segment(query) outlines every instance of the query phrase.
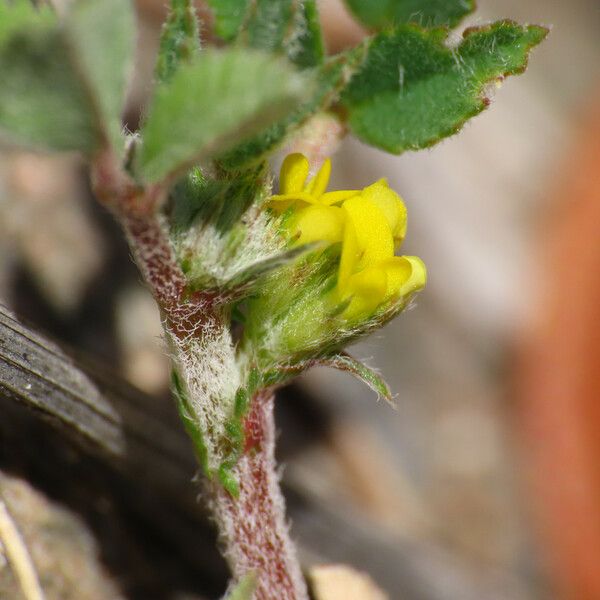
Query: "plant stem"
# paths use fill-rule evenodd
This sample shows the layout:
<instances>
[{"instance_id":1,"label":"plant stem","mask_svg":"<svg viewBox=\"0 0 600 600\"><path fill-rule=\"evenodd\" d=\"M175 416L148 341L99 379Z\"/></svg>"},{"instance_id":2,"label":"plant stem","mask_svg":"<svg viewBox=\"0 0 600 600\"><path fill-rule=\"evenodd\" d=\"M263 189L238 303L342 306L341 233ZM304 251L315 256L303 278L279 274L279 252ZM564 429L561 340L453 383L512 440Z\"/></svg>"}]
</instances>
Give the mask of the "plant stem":
<instances>
[{"instance_id":1,"label":"plant stem","mask_svg":"<svg viewBox=\"0 0 600 600\"><path fill-rule=\"evenodd\" d=\"M204 434L210 431L216 444L226 433L209 417L220 409L226 414L232 407L223 406L227 398L234 399L238 376L233 343L221 313L222 298L210 291L188 293L186 278L179 265L169 238L167 225L157 208L160 204L161 189L140 190L115 166L111 156L104 155L96 162L93 180L96 194L112 211L124 229L136 262L161 310L164 328L174 353L173 358L182 374L195 418ZM216 479L211 482L211 503L224 545L224 554L229 562L235 581L239 581L251 570L258 576L254 600L308 600L307 590L285 520L284 500L280 491L274 456L275 433L272 391L261 391L254 396L245 422L246 446L232 473L239 483L239 497L233 498ZM222 381L232 386L231 393L223 395ZM208 469L214 473L219 465L209 463Z\"/></svg>"},{"instance_id":2,"label":"plant stem","mask_svg":"<svg viewBox=\"0 0 600 600\"><path fill-rule=\"evenodd\" d=\"M246 436L246 448L234 470L240 489L239 497L234 498L216 482L212 484L212 506L224 548L224 554L237 582L250 571L255 571L258 581L253 600L304 600L308 598L306 587L285 520L285 508L274 459L275 428L273 411L274 403L273 392L265 390L255 396L245 422Z\"/></svg>"}]
</instances>

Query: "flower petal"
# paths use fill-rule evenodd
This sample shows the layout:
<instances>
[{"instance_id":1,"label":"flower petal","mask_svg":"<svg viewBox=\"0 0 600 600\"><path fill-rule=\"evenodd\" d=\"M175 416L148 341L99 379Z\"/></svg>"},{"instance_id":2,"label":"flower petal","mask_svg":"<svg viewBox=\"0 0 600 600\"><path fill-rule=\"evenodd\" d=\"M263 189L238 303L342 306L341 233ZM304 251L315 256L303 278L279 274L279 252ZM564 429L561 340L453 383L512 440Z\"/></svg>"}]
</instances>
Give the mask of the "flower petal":
<instances>
[{"instance_id":1,"label":"flower petal","mask_svg":"<svg viewBox=\"0 0 600 600\"><path fill-rule=\"evenodd\" d=\"M360 190L338 190L340 191L326 192L319 198L319 202L326 205L330 205L338 203L348 199L360 193Z\"/></svg>"},{"instance_id":2,"label":"flower petal","mask_svg":"<svg viewBox=\"0 0 600 600\"><path fill-rule=\"evenodd\" d=\"M317 204L315 197L305 192L295 192L297 193L279 194L273 195L270 197L270 201L275 202L294 202L298 201L305 202L311 204Z\"/></svg>"},{"instance_id":3,"label":"flower petal","mask_svg":"<svg viewBox=\"0 0 600 600\"><path fill-rule=\"evenodd\" d=\"M328 186L331 170L331 161L328 157L324 162L319 170L312 180L307 185L305 191L318 198L323 195Z\"/></svg>"},{"instance_id":4,"label":"flower petal","mask_svg":"<svg viewBox=\"0 0 600 600\"><path fill-rule=\"evenodd\" d=\"M347 213L355 229L358 248L361 255L357 267L361 269L375 265L385 259L393 257L394 245L390 226L382 210L372 201L361 195L357 195L345 201L342 207Z\"/></svg>"},{"instance_id":5,"label":"flower petal","mask_svg":"<svg viewBox=\"0 0 600 600\"><path fill-rule=\"evenodd\" d=\"M393 257L381 262L379 266L385 270L387 277L387 288L385 300L408 295L425 287L427 277L426 268L422 260L417 257L407 256Z\"/></svg>"},{"instance_id":6,"label":"flower petal","mask_svg":"<svg viewBox=\"0 0 600 600\"><path fill-rule=\"evenodd\" d=\"M298 236L296 243L303 244L319 241L336 242L341 242L343 233L345 214L339 207L328 207L320 205L311 205L297 211L290 220L288 227L293 236Z\"/></svg>"},{"instance_id":7,"label":"flower petal","mask_svg":"<svg viewBox=\"0 0 600 600\"><path fill-rule=\"evenodd\" d=\"M363 197L367 198L375 203L382 211L386 217L390 226L396 247L400 245L406 235L407 219L407 210L400 196L388 186L387 180L384 178L365 188L362 192Z\"/></svg>"},{"instance_id":8,"label":"flower petal","mask_svg":"<svg viewBox=\"0 0 600 600\"><path fill-rule=\"evenodd\" d=\"M374 312L385 297L387 288L387 276L385 270L379 267L371 267L353 275L349 278L346 290L346 297L350 296L351 300L350 305L344 310L343 316L350 320L368 316Z\"/></svg>"},{"instance_id":9,"label":"flower petal","mask_svg":"<svg viewBox=\"0 0 600 600\"><path fill-rule=\"evenodd\" d=\"M285 195L300 192L303 190L309 171L309 163L307 158L300 153L294 153L288 155L283 162L280 171L280 190L282 195Z\"/></svg>"},{"instance_id":10,"label":"flower petal","mask_svg":"<svg viewBox=\"0 0 600 600\"><path fill-rule=\"evenodd\" d=\"M349 278L355 270L360 254L355 226L351 220L346 219L343 236L340 263L338 274L338 289L343 297Z\"/></svg>"}]
</instances>

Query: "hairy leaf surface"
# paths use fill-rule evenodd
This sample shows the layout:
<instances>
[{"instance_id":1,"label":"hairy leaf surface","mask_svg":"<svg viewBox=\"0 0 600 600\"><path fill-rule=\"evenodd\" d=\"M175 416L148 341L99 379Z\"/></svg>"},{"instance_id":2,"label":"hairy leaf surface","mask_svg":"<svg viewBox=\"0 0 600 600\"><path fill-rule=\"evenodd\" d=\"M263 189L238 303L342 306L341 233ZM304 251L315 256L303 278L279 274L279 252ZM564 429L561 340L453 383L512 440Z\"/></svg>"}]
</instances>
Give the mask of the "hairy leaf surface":
<instances>
[{"instance_id":1,"label":"hairy leaf surface","mask_svg":"<svg viewBox=\"0 0 600 600\"><path fill-rule=\"evenodd\" d=\"M326 110L337 98L340 91L349 80L358 61L358 52L352 52L345 56L340 56L330 60L316 71L316 85L310 98L296 107L294 111L290 113L253 137L235 147L220 157L219 161L226 169L235 169L258 163L281 144L288 135L304 123L309 117L322 110Z\"/></svg>"},{"instance_id":2,"label":"hairy leaf surface","mask_svg":"<svg viewBox=\"0 0 600 600\"><path fill-rule=\"evenodd\" d=\"M194 63L180 68L169 82L158 86L142 133L144 141L139 156L139 171L147 182L155 182L184 171L198 161L213 157L275 122L291 110L313 87L285 63L262 53L239 49L225 51L204 51Z\"/></svg>"},{"instance_id":3,"label":"hairy leaf surface","mask_svg":"<svg viewBox=\"0 0 600 600\"><path fill-rule=\"evenodd\" d=\"M475 0L346 0L347 5L360 22L371 29L383 29L387 27L408 23L415 23L424 27L443 26L454 27L467 15L475 9Z\"/></svg>"},{"instance_id":4,"label":"hairy leaf surface","mask_svg":"<svg viewBox=\"0 0 600 600\"><path fill-rule=\"evenodd\" d=\"M3 76L0 91L0 128L9 141L56 150L80 150L90 154L103 145L112 144L121 148L120 117L124 97L126 69L132 52L134 28L130 3L122 0L79 0L61 23L48 9L34 10L28 0L7 3L3 0L0 4L0 70Z\"/></svg>"},{"instance_id":5,"label":"hairy leaf surface","mask_svg":"<svg viewBox=\"0 0 600 600\"><path fill-rule=\"evenodd\" d=\"M200 47L199 25L192 0L171 0L170 10L162 30L155 73L156 78L159 82L170 80L180 64L190 63L198 54Z\"/></svg>"},{"instance_id":6,"label":"hairy leaf surface","mask_svg":"<svg viewBox=\"0 0 600 600\"><path fill-rule=\"evenodd\" d=\"M342 105L347 109L350 128L363 141L393 153L427 147L458 131L466 120L481 112L489 103L486 93L486 86L509 75L520 73L525 69L530 49L542 41L547 34L547 30L537 26L522 26L510 21L501 21L484 27L467 30L461 44L453 49L446 46L446 29L425 30L413 25L403 25L392 31L379 33L369 41L367 58L362 67L343 94Z\"/></svg>"}]
</instances>

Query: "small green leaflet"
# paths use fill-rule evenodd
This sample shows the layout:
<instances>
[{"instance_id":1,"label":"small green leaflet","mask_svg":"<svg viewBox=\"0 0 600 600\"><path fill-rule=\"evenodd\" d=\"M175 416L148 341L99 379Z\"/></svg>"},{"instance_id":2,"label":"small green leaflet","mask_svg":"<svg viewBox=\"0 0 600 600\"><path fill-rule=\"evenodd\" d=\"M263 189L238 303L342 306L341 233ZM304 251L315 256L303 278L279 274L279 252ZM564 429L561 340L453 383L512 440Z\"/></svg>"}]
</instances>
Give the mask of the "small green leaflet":
<instances>
[{"instance_id":1,"label":"small green leaflet","mask_svg":"<svg viewBox=\"0 0 600 600\"><path fill-rule=\"evenodd\" d=\"M267 128L287 114L312 91L311 80L298 74L283 61L259 52L240 49L221 50L205 50L192 64L181 66L170 81L157 86L142 133L143 142L138 157L138 170L144 180L151 183L177 176L199 161L207 159L229 149L258 131Z\"/></svg>"},{"instance_id":2,"label":"small green leaflet","mask_svg":"<svg viewBox=\"0 0 600 600\"><path fill-rule=\"evenodd\" d=\"M414 23L424 27L446 26L454 27L467 15L475 10L475 0L346 0L346 4L358 20L362 22L368 28L377 30L406 23Z\"/></svg>"},{"instance_id":3,"label":"small green leaflet","mask_svg":"<svg viewBox=\"0 0 600 600\"><path fill-rule=\"evenodd\" d=\"M315 71L316 83L313 93L307 101L301 104L292 112L251 138L219 157L219 163L228 170L246 167L264 160L265 156L276 149L285 139L288 135L299 127L310 117L320 111L325 110L337 99L340 91L346 84L352 75L363 54L363 49L358 49L331 59Z\"/></svg>"},{"instance_id":4,"label":"small green leaflet","mask_svg":"<svg viewBox=\"0 0 600 600\"><path fill-rule=\"evenodd\" d=\"M214 33L226 42L231 42L236 38L243 24L251 0L206 0L213 13L214 21Z\"/></svg>"},{"instance_id":5,"label":"small green leaflet","mask_svg":"<svg viewBox=\"0 0 600 600\"><path fill-rule=\"evenodd\" d=\"M124 147L121 131L121 114L123 107L128 73L134 50L135 37L135 25L133 12L130 2L126 0L78 0L73 5L67 15L64 33L70 53L71 62L75 71L79 75L87 97L93 109L96 121L106 144L110 144L119 154Z\"/></svg>"},{"instance_id":6,"label":"small green leaflet","mask_svg":"<svg viewBox=\"0 0 600 600\"><path fill-rule=\"evenodd\" d=\"M348 122L353 133L367 143L396 154L431 146L443 138L456 133L468 119L478 114L490 103L484 93L487 85L508 75L520 73L526 68L529 51L546 37L547 29L537 26L522 26L510 21L499 21L486 27L468 29L460 46L451 49L446 46L446 29L425 30L415 25L403 25L391 31L378 34L368 41L367 59L342 95L341 102L348 113Z\"/></svg>"},{"instance_id":7,"label":"small green leaflet","mask_svg":"<svg viewBox=\"0 0 600 600\"><path fill-rule=\"evenodd\" d=\"M171 0L170 10L162 29L155 72L156 79L160 82L169 80L175 72L180 64L189 63L197 56L200 49L200 39L198 22L192 0Z\"/></svg>"},{"instance_id":8,"label":"small green leaflet","mask_svg":"<svg viewBox=\"0 0 600 600\"><path fill-rule=\"evenodd\" d=\"M316 0L207 0L214 14L214 32L225 41L232 42L237 39L240 44L268 52L285 54L289 60L301 68L309 68L322 64L325 54Z\"/></svg>"},{"instance_id":9,"label":"small green leaflet","mask_svg":"<svg viewBox=\"0 0 600 600\"><path fill-rule=\"evenodd\" d=\"M3 76L0 91L0 130L10 142L57 150L80 150L91 155L100 147L112 144L119 152L122 146L120 117L124 98L125 77L133 49L134 31L133 15L130 2L121 0L79 0L60 23L52 12L45 8L36 11L28 0L7 3L0 0L0 70Z\"/></svg>"}]
</instances>

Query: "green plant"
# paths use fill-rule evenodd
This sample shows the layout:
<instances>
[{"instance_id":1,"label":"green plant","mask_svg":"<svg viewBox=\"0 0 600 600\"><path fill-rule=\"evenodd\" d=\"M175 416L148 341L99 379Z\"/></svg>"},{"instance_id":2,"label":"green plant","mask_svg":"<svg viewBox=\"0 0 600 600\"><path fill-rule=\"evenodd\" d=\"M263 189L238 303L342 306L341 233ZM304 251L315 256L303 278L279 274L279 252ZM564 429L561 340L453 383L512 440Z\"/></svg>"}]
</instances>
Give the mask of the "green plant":
<instances>
[{"instance_id":1,"label":"green plant","mask_svg":"<svg viewBox=\"0 0 600 600\"><path fill-rule=\"evenodd\" d=\"M316 168L347 129L366 142L393 153L425 148L458 131L465 121L487 107L486 86L525 69L529 50L546 36L546 29L503 21L465 31L460 45L448 46L448 29L473 9L472 3L454 0L347 2L358 18L374 32L359 46L332 57L325 56L315 0L210 0L216 35L225 43L221 50L201 46L197 19L190 0L172 0L156 63L154 92L137 134L125 133L120 118L134 36L133 10L126 0L76 0L62 18L46 7L36 9L28 0L0 1L0 129L6 142L60 151L79 151L89 160L95 194L121 224L138 265L160 309L173 363L172 388L181 417L206 475L213 510L237 587L231 597L306 599L306 588L288 535L274 461L273 391L315 363L349 371L389 400L390 392L378 375L342 351L347 343L381 326L404 309L426 280L425 266L418 258L394 256L406 233L406 207L384 179L360 190L326 192L331 164L326 160L311 179L308 171ZM319 121L329 133L316 156L289 155L282 167L279 194L273 194L268 159L294 135L312 136ZM242 332L234 339L233 326Z\"/></svg>"}]
</instances>

